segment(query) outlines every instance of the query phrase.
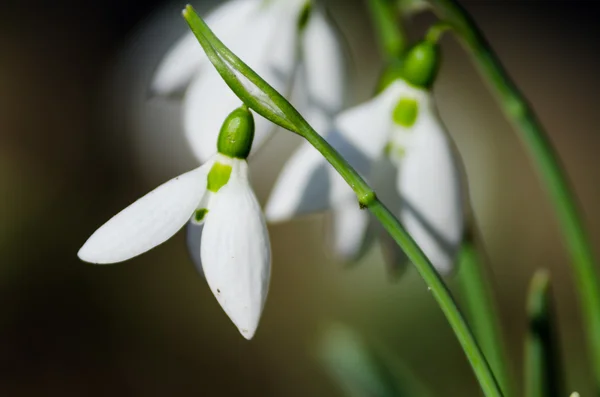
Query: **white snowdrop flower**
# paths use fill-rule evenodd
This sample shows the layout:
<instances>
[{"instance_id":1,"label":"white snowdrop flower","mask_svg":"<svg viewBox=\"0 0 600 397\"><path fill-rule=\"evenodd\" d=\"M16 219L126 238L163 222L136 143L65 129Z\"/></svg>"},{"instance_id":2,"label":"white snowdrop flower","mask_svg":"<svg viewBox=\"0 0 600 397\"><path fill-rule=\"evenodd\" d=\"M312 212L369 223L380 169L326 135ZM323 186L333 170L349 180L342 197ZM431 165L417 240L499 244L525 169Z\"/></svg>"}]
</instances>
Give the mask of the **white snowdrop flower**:
<instances>
[{"instance_id":1,"label":"white snowdrop flower","mask_svg":"<svg viewBox=\"0 0 600 397\"><path fill-rule=\"evenodd\" d=\"M291 95L293 90L301 109L311 113L311 118L324 118L330 113L339 111L341 107L338 98L343 98L343 58L336 32L329 23L320 7L312 6L309 0L231 0L216 8L206 19L207 24L224 43L255 71L277 90L285 95ZM213 156L219 125L230 109L236 106L238 100L210 63L192 32L188 32L169 51L157 69L151 86L154 94L168 96L183 92L183 123L186 136L196 157L202 162ZM257 116L255 138L253 150L259 149L276 127L262 116Z\"/></svg>"},{"instance_id":2,"label":"white snowdrop flower","mask_svg":"<svg viewBox=\"0 0 600 397\"><path fill-rule=\"evenodd\" d=\"M422 43L411 49L402 72L402 78L396 77L387 88L371 100L343 112L336 117L333 130L326 138L349 162L362 175L371 182L379 198L398 215L400 220L438 270L444 274L452 269L463 235L463 216L461 175L452 144L437 114L429 88L437 70L437 49L428 43ZM353 258L360 254L373 239L371 231L381 230L371 221L368 211L360 211L355 195L348 185L312 146L304 144L285 166L274 188L265 210L267 218L271 222L285 221L297 215L332 209L334 214L334 226L336 249L343 257ZM407 259L392 240L386 237L380 240L394 266L406 264Z\"/></svg>"},{"instance_id":3,"label":"white snowdrop flower","mask_svg":"<svg viewBox=\"0 0 600 397\"><path fill-rule=\"evenodd\" d=\"M246 160L251 148L254 131L254 118L246 107L235 109L227 118L221 128L217 144L218 153L212 156L207 163L167 182L129 206L98 229L87 241L78 253L79 258L90 263L107 264L124 261L147 251L166 241L189 221L203 225L199 249L207 282L218 301L245 338L252 338L258 325L269 287L271 260L270 242L263 214L248 179L248 168Z\"/></svg>"}]
</instances>

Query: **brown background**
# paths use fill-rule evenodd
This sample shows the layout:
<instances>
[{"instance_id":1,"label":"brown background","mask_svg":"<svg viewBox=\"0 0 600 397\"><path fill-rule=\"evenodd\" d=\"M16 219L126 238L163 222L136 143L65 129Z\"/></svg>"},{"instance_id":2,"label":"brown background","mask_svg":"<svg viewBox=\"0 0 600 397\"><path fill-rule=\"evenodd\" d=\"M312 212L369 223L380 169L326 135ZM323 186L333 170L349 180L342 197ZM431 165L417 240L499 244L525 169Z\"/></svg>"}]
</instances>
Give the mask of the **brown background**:
<instances>
[{"instance_id":1,"label":"brown background","mask_svg":"<svg viewBox=\"0 0 600 397\"><path fill-rule=\"evenodd\" d=\"M397 283L389 283L376 251L351 271L332 261L323 245L325 217L319 215L271 227L274 263L270 295L256 339L246 343L229 322L186 255L183 232L153 251L118 266L98 267L79 262L75 253L91 232L118 210L165 180L196 165L181 136L176 102L147 98L146 86L158 59L171 42L187 28L177 13L184 4L147 0L79 2L72 0L7 1L0 2L0 394L8 396L145 396L188 395L310 396L342 395L314 359L314 346L324 325L331 321L345 322L402 359L439 395L473 395L478 389L465 358L437 306L414 270ZM590 396L591 389L579 312L566 257L551 207L516 136L460 46L450 37L443 39L445 62L435 92L441 113L462 154L467 169L473 202L488 248L515 373L521 372L525 290L534 268L547 266L553 274L568 386ZM529 98L557 148L580 199L594 247L600 246L600 183L597 91L600 87L598 45L599 28L593 2L523 1L465 1L513 77ZM348 40L354 58L352 103L364 100L377 76L378 58L362 1L331 1L334 16ZM263 204L279 166L299 140L282 131L252 163L253 183ZM416 38L434 18L422 14L408 28Z\"/></svg>"}]
</instances>

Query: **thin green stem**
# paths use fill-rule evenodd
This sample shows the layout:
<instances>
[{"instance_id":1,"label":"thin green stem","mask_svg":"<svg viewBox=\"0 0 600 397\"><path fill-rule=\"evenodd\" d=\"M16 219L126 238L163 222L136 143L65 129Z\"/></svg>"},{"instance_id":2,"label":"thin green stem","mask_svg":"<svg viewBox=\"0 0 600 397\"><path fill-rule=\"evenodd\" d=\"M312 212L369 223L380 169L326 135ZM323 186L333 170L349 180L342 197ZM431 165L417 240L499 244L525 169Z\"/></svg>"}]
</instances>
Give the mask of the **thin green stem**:
<instances>
[{"instance_id":1,"label":"thin green stem","mask_svg":"<svg viewBox=\"0 0 600 397\"><path fill-rule=\"evenodd\" d=\"M342 176L355 192L362 208L367 208L379 221L400 247L415 266L439 305L456 335L465 353L486 396L503 396L502 392L486 359L451 294L432 264L399 221L383 203L378 199L373 191L368 185L333 147L307 124L305 124L303 134L306 138Z\"/></svg>"},{"instance_id":2,"label":"thin green stem","mask_svg":"<svg viewBox=\"0 0 600 397\"><path fill-rule=\"evenodd\" d=\"M452 29L450 25L442 21L438 21L438 22L430 26L427 31L425 35L425 40L431 43L436 43L440 40L444 33Z\"/></svg>"},{"instance_id":3,"label":"thin green stem","mask_svg":"<svg viewBox=\"0 0 600 397\"><path fill-rule=\"evenodd\" d=\"M467 12L454 0L428 0L434 7L441 19L450 24L472 54L482 74L497 94L505 114L514 124L534 163L546 186L558 217L565 240L571 256L571 264L586 326L595 383L596 393L600 395L600 285L591 246L573 193L556 153L543 128L525 98L508 76L501 63Z\"/></svg>"},{"instance_id":4,"label":"thin green stem","mask_svg":"<svg viewBox=\"0 0 600 397\"><path fill-rule=\"evenodd\" d=\"M184 11L183 15L211 62L234 93L250 108L273 122L302 136L319 151L344 179L354 191L362 208L368 208L378 219L415 265L444 313L457 337L473 369L482 389L487 397L502 397L502 393L481 350L449 291L431 263L397 219L377 198L373 190L334 148L311 127L291 104L223 44L189 4Z\"/></svg>"},{"instance_id":5,"label":"thin green stem","mask_svg":"<svg viewBox=\"0 0 600 397\"><path fill-rule=\"evenodd\" d=\"M481 259L473 234L468 232L461 248L459 263L458 278L463 306L466 312L467 318L484 353L505 395L510 396L515 395L506 354L505 344L503 339L491 285L487 276L485 261Z\"/></svg>"},{"instance_id":6,"label":"thin green stem","mask_svg":"<svg viewBox=\"0 0 600 397\"><path fill-rule=\"evenodd\" d=\"M393 12L394 4L388 0L368 0L367 2L379 44L382 51L388 59L394 60L401 56L408 46L408 40L401 26L396 19L396 13Z\"/></svg>"},{"instance_id":7,"label":"thin green stem","mask_svg":"<svg viewBox=\"0 0 600 397\"><path fill-rule=\"evenodd\" d=\"M443 281L431 263L394 215L377 199L367 206L406 254L415 266L442 310L455 333L473 369L485 396L503 396L502 392L486 359L483 354L468 325Z\"/></svg>"}]
</instances>

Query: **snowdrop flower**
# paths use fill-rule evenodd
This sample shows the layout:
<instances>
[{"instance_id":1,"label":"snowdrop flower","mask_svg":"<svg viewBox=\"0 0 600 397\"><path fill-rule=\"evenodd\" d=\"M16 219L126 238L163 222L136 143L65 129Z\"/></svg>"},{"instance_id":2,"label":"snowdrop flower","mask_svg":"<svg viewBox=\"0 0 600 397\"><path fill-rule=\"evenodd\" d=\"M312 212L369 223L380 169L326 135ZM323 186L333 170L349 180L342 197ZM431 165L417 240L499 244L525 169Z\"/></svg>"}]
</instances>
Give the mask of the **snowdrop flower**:
<instances>
[{"instance_id":1,"label":"snowdrop flower","mask_svg":"<svg viewBox=\"0 0 600 397\"><path fill-rule=\"evenodd\" d=\"M253 115L243 106L230 113L221 127L217 144L218 152L205 164L167 182L129 206L98 229L87 241L78 253L79 258L90 263L107 264L124 261L150 250L170 238L191 219L195 224L203 224L199 248L207 281L213 293L227 314L246 339L252 338L258 325L267 294L270 276L271 257L269 237L261 209L248 180L248 168L246 160L251 148L254 131Z\"/></svg>"},{"instance_id":2,"label":"snowdrop flower","mask_svg":"<svg viewBox=\"0 0 600 397\"><path fill-rule=\"evenodd\" d=\"M462 186L457 160L450 140L437 114L429 88L437 72L438 57L435 45L425 42L417 45L409 52L401 70L401 77L395 76L387 87L371 100L341 113L335 120L334 128L326 138L357 170L372 183L383 202L396 212L406 228L440 272L451 271L463 234ZM266 207L267 220L274 222L288 220L294 216L333 208L336 250L345 257L357 257L373 240L373 231L378 230L367 211L360 211L355 195L343 180L315 149L307 144L299 149L284 168L277 182ZM405 264L407 259L387 234L381 241L395 266Z\"/></svg>"},{"instance_id":3,"label":"snowdrop flower","mask_svg":"<svg viewBox=\"0 0 600 397\"><path fill-rule=\"evenodd\" d=\"M343 96L344 63L341 48L336 33L319 7L311 6L310 0L231 0L221 5L206 17L206 22L221 40L256 72L281 93L291 94L292 88L302 110L311 111L314 118L323 119L340 110ZM183 92L183 123L186 136L195 155L202 163L213 155L219 125L231 108L237 106L238 100L212 66L192 33L188 32L166 55L156 71L152 84L152 90L155 95L169 96ZM257 116L254 150L261 146L276 127L261 116Z\"/></svg>"}]
</instances>

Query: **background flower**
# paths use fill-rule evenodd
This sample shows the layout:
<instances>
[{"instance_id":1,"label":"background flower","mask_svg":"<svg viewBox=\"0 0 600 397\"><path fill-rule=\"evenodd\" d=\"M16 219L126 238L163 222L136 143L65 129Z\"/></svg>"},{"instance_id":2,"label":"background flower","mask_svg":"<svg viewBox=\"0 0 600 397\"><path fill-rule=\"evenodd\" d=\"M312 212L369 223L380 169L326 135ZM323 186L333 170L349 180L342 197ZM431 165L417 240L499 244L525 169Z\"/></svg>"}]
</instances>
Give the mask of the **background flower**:
<instances>
[{"instance_id":1,"label":"background flower","mask_svg":"<svg viewBox=\"0 0 600 397\"><path fill-rule=\"evenodd\" d=\"M337 34L325 16L322 7L316 5L308 8L305 0L231 0L210 11L207 22L229 47L278 91L289 95L293 92L297 103L315 122L328 123L328 118L339 111L343 102L345 69L344 58ZM212 67L192 32L188 31L165 55L153 77L151 89L154 94L165 96L183 93L183 123L187 139L197 158L204 163L214 152L214 144L221 121L239 101ZM254 152L258 149L277 127L257 114Z\"/></svg>"}]
</instances>

